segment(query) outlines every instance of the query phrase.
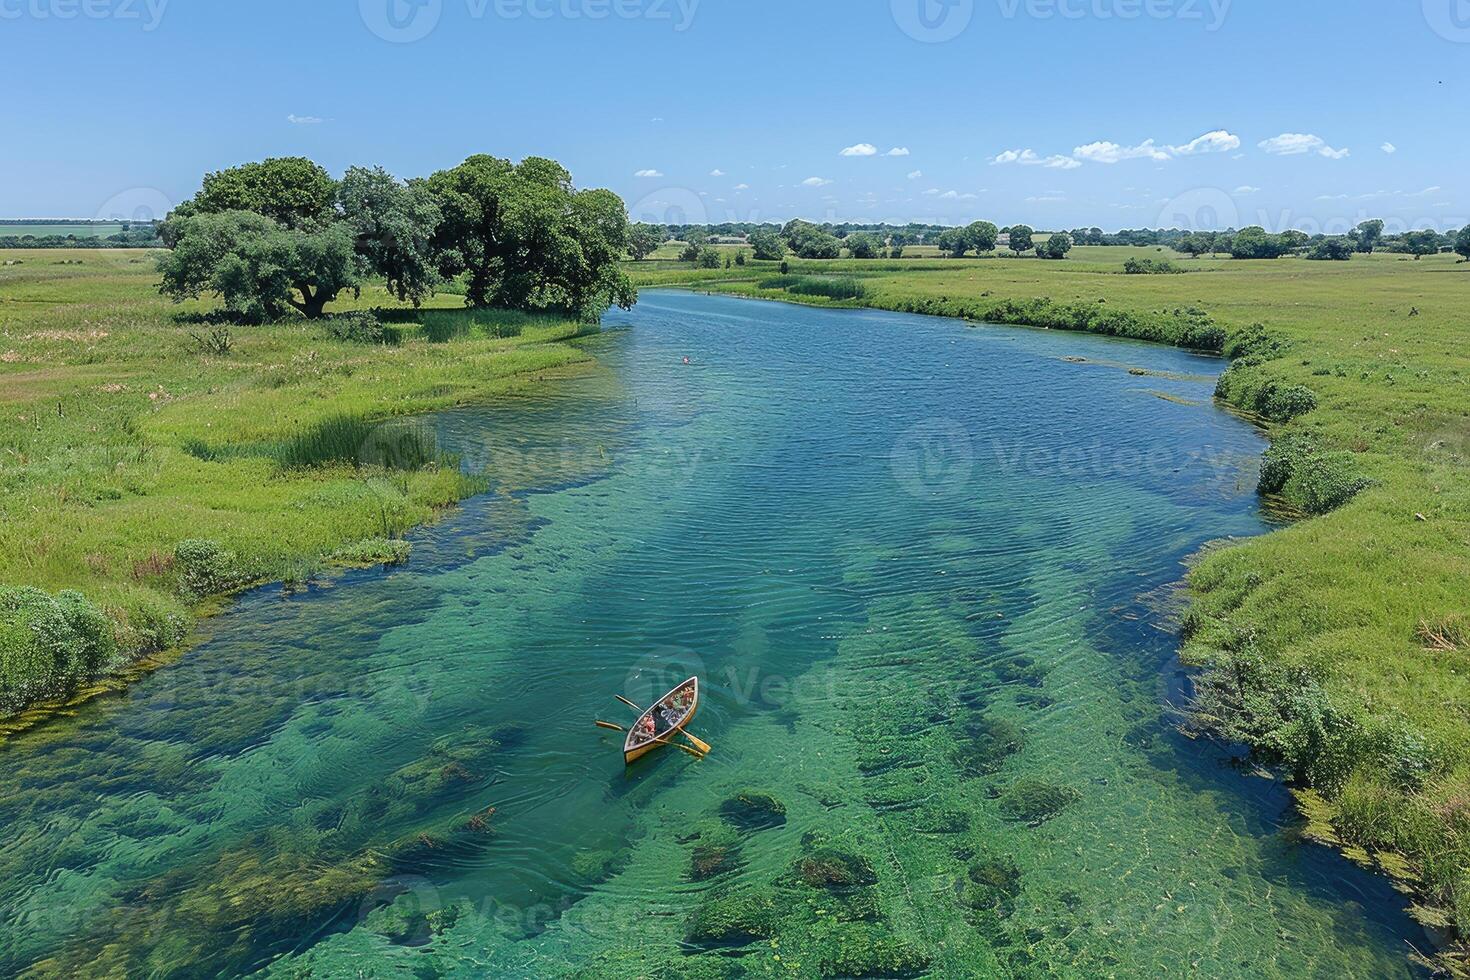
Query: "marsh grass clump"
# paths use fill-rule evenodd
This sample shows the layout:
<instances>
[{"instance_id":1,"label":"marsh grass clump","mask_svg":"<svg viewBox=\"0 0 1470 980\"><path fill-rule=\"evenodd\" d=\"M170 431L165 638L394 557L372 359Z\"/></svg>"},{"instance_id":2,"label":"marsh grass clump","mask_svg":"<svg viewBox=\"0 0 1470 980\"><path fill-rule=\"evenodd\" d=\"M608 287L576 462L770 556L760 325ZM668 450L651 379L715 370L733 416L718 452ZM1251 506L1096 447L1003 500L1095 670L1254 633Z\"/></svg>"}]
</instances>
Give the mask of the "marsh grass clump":
<instances>
[{"instance_id":1,"label":"marsh grass clump","mask_svg":"<svg viewBox=\"0 0 1470 980\"><path fill-rule=\"evenodd\" d=\"M737 794L722 803L719 811L722 818L736 828L745 831L754 831L777 828L786 823L786 807L781 801L766 793L746 791Z\"/></svg>"},{"instance_id":2,"label":"marsh grass clump","mask_svg":"<svg viewBox=\"0 0 1470 980\"><path fill-rule=\"evenodd\" d=\"M1033 779L1022 779L1013 784L1002 793L999 799L999 810L1007 820L1037 826L1053 818L1081 799L1081 793L1071 788Z\"/></svg>"},{"instance_id":3,"label":"marsh grass clump","mask_svg":"<svg viewBox=\"0 0 1470 980\"><path fill-rule=\"evenodd\" d=\"M412 547L408 541L397 539L376 538L361 541L337 550L331 555L330 560L335 565L357 568L367 568L386 565L396 565L405 563L411 555Z\"/></svg>"},{"instance_id":4,"label":"marsh grass clump","mask_svg":"<svg viewBox=\"0 0 1470 980\"><path fill-rule=\"evenodd\" d=\"M468 310L438 310L424 312L419 319L422 324L424 337L432 344L443 344L472 339L508 339L520 337L528 325L534 322L534 318L524 314L497 310Z\"/></svg>"},{"instance_id":5,"label":"marsh grass clump","mask_svg":"<svg viewBox=\"0 0 1470 980\"><path fill-rule=\"evenodd\" d=\"M769 939L775 935L778 921L776 901L772 895L765 891L738 893L724 893L712 895L703 902L687 922L685 938L690 944L707 948L744 946L761 939Z\"/></svg>"},{"instance_id":6,"label":"marsh grass clump","mask_svg":"<svg viewBox=\"0 0 1470 980\"><path fill-rule=\"evenodd\" d=\"M436 463L452 463L439 452L436 435L431 426L416 420L394 420L379 422L360 415L341 415L328 418L308 427L291 438L264 451L284 469L304 469L329 465L351 465L405 471L419 470Z\"/></svg>"},{"instance_id":7,"label":"marsh grass clump","mask_svg":"<svg viewBox=\"0 0 1470 980\"><path fill-rule=\"evenodd\" d=\"M328 336L341 341L360 344L396 346L402 343L404 332L400 326L386 322L377 311L354 311L330 315L324 323Z\"/></svg>"},{"instance_id":8,"label":"marsh grass clump","mask_svg":"<svg viewBox=\"0 0 1470 980\"><path fill-rule=\"evenodd\" d=\"M783 275L758 281L757 288L763 290L778 290L802 296L815 296L837 301L857 300L867 296L866 288L857 277L849 276Z\"/></svg>"}]
</instances>

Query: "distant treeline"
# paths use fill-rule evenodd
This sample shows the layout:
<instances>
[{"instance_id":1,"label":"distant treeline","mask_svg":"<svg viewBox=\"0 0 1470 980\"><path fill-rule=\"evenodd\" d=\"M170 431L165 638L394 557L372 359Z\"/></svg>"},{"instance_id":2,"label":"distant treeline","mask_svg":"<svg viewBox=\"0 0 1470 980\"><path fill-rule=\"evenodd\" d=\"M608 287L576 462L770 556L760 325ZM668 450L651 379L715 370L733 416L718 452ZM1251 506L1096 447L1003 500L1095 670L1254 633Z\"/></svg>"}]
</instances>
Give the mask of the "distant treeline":
<instances>
[{"instance_id":1,"label":"distant treeline","mask_svg":"<svg viewBox=\"0 0 1470 980\"><path fill-rule=\"evenodd\" d=\"M148 222L138 223L124 222L120 232L109 236L96 236L68 234L64 235L5 235L5 223L0 223L0 248L14 249L95 248L159 248L163 244L158 235L158 223ZM79 222L55 220L51 221L24 221L25 226L53 225L75 227Z\"/></svg>"},{"instance_id":2,"label":"distant treeline","mask_svg":"<svg viewBox=\"0 0 1470 980\"><path fill-rule=\"evenodd\" d=\"M1194 256L1210 254L1246 259L1271 259L1293 254L1323 260L1345 260L1356 254L1370 254L1376 251L1418 256L1454 251L1470 259L1470 227L1456 233L1442 233L1428 229L1386 235L1384 221L1375 219L1363 222L1344 236L1312 235L1295 229L1273 234L1260 226L1204 232L1175 229L1126 229L1110 233L1096 227L1046 232L1019 225L997 229L1003 246L1018 252L1032 250L1033 236L1044 245L1049 237L1076 245L1163 247ZM675 225L651 226L659 238L700 244L734 238L756 246L757 258L781 258L760 245L779 241L801 258L834 258L848 245L854 257L877 257L879 249L889 249L889 257L899 257L906 245L932 245L957 258L972 249L983 254L997 247L996 239L987 232L994 225L980 221L965 228L915 223L903 224L810 223L798 220L783 225L733 222L715 225ZM699 254L695 248L684 255L689 261ZM976 228L988 229L977 237Z\"/></svg>"}]
</instances>

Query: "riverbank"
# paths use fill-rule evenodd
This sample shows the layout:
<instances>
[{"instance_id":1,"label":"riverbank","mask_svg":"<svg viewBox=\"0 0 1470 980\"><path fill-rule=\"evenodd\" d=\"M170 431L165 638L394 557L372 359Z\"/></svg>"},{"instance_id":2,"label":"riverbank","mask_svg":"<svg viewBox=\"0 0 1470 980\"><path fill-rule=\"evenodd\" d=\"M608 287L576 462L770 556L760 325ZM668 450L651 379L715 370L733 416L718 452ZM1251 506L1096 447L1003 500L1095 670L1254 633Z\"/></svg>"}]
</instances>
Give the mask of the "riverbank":
<instances>
[{"instance_id":1,"label":"riverbank","mask_svg":"<svg viewBox=\"0 0 1470 980\"><path fill-rule=\"evenodd\" d=\"M590 360L568 343L586 330L574 322L464 311L460 296L439 296L434 312L385 326L295 323L225 328L202 322L203 304L174 305L159 297L150 254L90 250L0 253L0 516L0 734L45 715L25 709L105 692L189 638L196 616L209 612L219 596L263 582L301 583L329 567L400 562L406 555L403 533L486 485L440 453L430 432L407 417L537 386ZM383 292L369 290L354 304L360 309L397 306Z\"/></svg>"},{"instance_id":2,"label":"riverbank","mask_svg":"<svg viewBox=\"0 0 1470 980\"><path fill-rule=\"evenodd\" d=\"M824 305L858 306L1076 329L1195 346L1202 335L1233 361L1217 394L1269 425L1274 448L1266 460L1264 486L1309 520L1203 556L1189 577L1194 606L1186 624L1185 659L1202 672L1191 722L1198 730L1247 743L1265 759L1281 765L1302 790L1312 834L1389 875L1416 895L1414 914L1431 928L1464 934L1470 924L1470 803L1470 689L1465 670L1470 570L1470 328L1460 316L1470 273L1452 257L1357 256L1350 262L1178 260L1184 275L1124 275L1122 262L1152 249L1078 248L1066 262L1013 259L789 262L791 277L856 279L862 295L836 301L780 283L772 262L701 271L663 260L628 264L639 286L666 285Z\"/></svg>"}]
</instances>

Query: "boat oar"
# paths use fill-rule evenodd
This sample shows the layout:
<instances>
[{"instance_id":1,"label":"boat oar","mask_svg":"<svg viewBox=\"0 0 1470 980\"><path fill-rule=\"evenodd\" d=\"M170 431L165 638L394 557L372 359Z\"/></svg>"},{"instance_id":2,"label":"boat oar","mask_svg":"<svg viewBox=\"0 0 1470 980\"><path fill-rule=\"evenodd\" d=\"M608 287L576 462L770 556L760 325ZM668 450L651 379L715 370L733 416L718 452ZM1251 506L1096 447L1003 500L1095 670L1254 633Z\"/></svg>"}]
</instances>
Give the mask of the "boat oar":
<instances>
[{"instance_id":1,"label":"boat oar","mask_svg":"<svg viewBox=\"0 0 1470 980\"><path fill-rule=\"evenodd\" d=\"M687 746L664 739L656 738L648 741L653 743L671 746L687 753L699 759L703 759L706 755ZM619 732L626 732L627 728L600 720L595 722L598 727Z\"/></svg>"},{"instance_id":2,"label":"boat oar","mask_svg":"<svg viewBox=\"0 0 1470 980\"><path fill-rule=\"evenodd\" d=\"M677 731L686 738L703 754L710 754L711 746L691 734L680 726ZM642 715L645 710L630 700L618 695L613 695L616 699Z\"/></svg>"}]
</instances>

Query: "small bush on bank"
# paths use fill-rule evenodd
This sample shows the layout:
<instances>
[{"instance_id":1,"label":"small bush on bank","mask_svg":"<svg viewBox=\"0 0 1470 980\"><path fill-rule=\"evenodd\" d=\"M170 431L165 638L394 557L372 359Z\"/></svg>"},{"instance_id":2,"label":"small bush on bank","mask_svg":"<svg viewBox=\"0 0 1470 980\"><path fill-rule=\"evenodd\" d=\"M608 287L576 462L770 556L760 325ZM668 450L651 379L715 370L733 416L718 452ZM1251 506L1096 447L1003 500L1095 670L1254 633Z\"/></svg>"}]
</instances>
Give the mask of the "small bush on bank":
<instances>
[{"instance_id":1,"label":"small bush on bank","mask_svg":"<svg viewBox=\"0 0 1470 980\"><path fill-rule=\"evenodd\" d=\"M103 612L77 591L63 591L54 596L30 587L0 587L0 708L10 711L40 699L68 694L82 681L97 674L116 656L118 648L112 625Z\"/></svg>"},{"instance_id":2,"label":"small bush on bank","mask_svg":"<svg viewBox=\"0 0 1470 980\"><path fill-rule=\"evenodd\" d=\"M190 601L197 601L204 598L229 592L249 582L254 576L244 568L235 553L225 549L216 542L205 540L184 540L177 545L174 552L175 567L179 576L181 594Z\"/></svg>"}]
</instances>

